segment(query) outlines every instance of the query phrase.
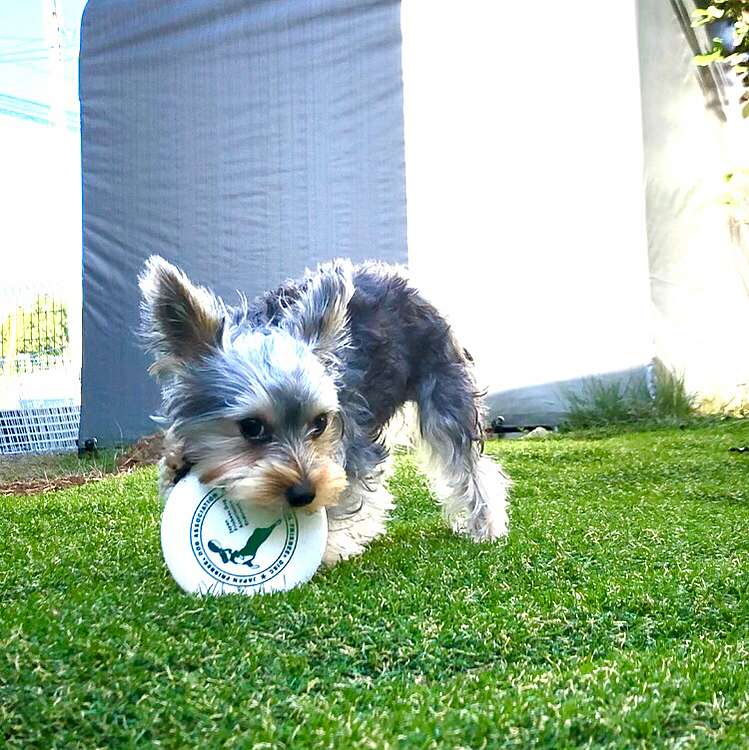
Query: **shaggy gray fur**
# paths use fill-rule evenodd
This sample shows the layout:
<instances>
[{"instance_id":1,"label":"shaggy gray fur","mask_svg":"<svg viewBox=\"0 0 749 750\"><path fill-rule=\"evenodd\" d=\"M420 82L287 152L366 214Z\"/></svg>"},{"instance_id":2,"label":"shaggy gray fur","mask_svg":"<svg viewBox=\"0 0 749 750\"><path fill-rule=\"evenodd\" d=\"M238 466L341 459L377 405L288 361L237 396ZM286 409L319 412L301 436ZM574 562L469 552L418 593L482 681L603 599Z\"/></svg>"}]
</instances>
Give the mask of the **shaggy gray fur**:
<instances>
[{"instance_id":1,"label":"shaggy gray fur","mask_svg":"<svg viewBox=\"0 0 749 750\"><path fill-rule=\"evenodd\" d=\"M497 464L482 455L481 401L474 380L470 358L457 342L445 318L411 286L401 271L375 262L354 267L347 261L337 260L250 303L243 299L232 309L205 290L192 286L185 276L161 259L152 257L140 282L144 293L143 314L145 342L156 357L154 370L162 382L164 419L176 440L196 434L201 423L214 419L242 419L263 406L289 423L297 412L331 411L338 421L340 459L350 484L336 508L328 509L333 527L376 516L369 534L365 527L357 535L357 553L365 540L380 533L389 500L378 488L387 451L383 438L386 425L406 402L417 403L420 433L446 517L453 527L478 540L496 539L507 531L506 496L509 482ZM369 498L378 498L379 512L362 507ZM185 461L190 461L189 445L185 447Z\"/></svg>"}]
</instances>

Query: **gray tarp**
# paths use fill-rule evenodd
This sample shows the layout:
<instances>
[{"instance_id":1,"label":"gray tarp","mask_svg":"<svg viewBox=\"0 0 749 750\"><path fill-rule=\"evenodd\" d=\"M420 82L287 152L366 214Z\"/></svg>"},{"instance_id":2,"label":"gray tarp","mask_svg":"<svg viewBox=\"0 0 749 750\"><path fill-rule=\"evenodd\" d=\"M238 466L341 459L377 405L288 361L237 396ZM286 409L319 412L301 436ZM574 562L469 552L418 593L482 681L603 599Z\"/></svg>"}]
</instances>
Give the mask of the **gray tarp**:
<instances>
[{"instance_id":1,"label":"gray tarp","mask_svg":"<svg viewBox=\"0 0 749 750\"><path fill-rule=\"evenodd\" d=\"M333 255L407 262L416 282L448 315L465 346L473 353L492 414L514 425L553 424L563 419L568 392L579 393L590 375L625 383L644 376L653 354L686 375L687 386L703 394L722 393L724 402L748 385L749 349L736 343L735 333L749 318L749 255L730 243L721 175L747 165L745 129L734 131L718 76L691 63L697 46L689 15L692 3L639 1L632 5L598 4L539 32L537 47L552 49L559 39L597 38L605 27L608 63L547 86L548 60L528 54L526 37L500 33L506 20L501 5L469 0L462 4L388 0L90 0L83 22L81 72L84 208L84 347L82 435L110 443L147 433L159 398L133 334L138 319L137 275L149 253L158 252L181 265L197 280L230 297L238 287L251 296ZM407 162L409 247L407 256L404 154ZM735 234L748 234L749 219L736 218ZM703 50L711 46L701 29Z\"/></svg>"},{"instance_id":2,"label":"gray tarp","mask_svg":"<svg viewBox=\"0 0 749 750\"><path fill-rule=\"evenodd\" d=\"M139 298L136 278L147 256L156 252L183 267L192 278L232 300L238 288L251 297L332 256L406 262L405 194L399 2L393 0L89 0L81 31L80 89L82 117L84 285L84 344L81 438L96 437L105 444L133 439L154 429L148 418L158 407L158 387L146 376L147 361L136 342Z\"/></svg>"}]
</instances>

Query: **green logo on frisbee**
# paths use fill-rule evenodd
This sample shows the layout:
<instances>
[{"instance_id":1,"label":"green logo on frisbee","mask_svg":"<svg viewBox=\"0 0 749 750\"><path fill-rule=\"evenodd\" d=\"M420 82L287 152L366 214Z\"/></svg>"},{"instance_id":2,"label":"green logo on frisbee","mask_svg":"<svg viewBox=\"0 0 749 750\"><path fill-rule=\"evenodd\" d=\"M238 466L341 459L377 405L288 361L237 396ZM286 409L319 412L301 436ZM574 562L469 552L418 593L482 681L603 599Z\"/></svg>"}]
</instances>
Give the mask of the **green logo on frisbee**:
<instances>
[{"instance_id":1,"label":"green logo on frisbee","mask_svg":"<svg viewBox=\"0 0 749 750\"><path fill-rule=\"evenodd\" d=\"M295 514L291 509L284 511L279 519L279 511L263 508L253 508L251 514L242 504L228 498L222 490L216 489L205 495L193 513L190 527L191 547L197 562L216 582L237 586L261 586L281 573L290 561L296 549L298 538L298 522Z\"/></svg>"},{"instance_id":2,"label":"green logo on frisbee","mask_svg":"<svg viewBox=\"0 0 749 750\"><path fill-rule=\"evenodd\" d=\"M212 540L208 542L208 548L213 552L219 554L223 563L231 562L238 563L254 568L259 567L252 563L261 545L265 542L272 532L282 521L280 519L270 526L262 528L256 528L252 533L244 546L238 550L222 547L218 541Z\"/></svg>"}]
</instances>

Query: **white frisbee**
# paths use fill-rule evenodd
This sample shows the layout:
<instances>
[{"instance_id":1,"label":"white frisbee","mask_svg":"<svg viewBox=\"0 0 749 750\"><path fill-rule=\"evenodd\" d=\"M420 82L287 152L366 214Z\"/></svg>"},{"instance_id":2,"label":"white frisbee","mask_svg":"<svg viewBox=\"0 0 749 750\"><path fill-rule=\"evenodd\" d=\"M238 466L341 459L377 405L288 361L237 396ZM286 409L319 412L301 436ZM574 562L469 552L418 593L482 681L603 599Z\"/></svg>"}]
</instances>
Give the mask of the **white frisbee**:
<instances>
[{"instance_id":1,"label":"white frisbee","mask_svg":"<svg viewBox=\"0 0 749 750\"><path fill-rule=\"evenodd\" d=\"M321 564L327 540L327 522L325 510L307 512L291 508L271 509L232 499L221 489L209 489L193 475L186 475L171 491L162 515L161 532L162 550L166 564L177 583L188 593L209 594L240 593L249 594L290 589L309 580Z\"/></svg>"}]
</instances>

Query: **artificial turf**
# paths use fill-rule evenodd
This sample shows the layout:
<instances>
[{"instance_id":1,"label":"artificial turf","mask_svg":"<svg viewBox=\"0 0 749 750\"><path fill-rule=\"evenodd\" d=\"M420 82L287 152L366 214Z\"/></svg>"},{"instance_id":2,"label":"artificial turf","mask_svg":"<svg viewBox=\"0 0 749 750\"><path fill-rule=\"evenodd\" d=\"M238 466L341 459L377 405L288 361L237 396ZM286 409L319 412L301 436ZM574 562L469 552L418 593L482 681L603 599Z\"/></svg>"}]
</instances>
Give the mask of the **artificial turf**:
<instances>
[{"instance_id":1,"label":"artificial turf","mask_svg":"<svg viewBox=\"0 0 749 750\"><path fill-rule=\"evenodd\" d=\"M749 426L740 419L674 430L654 429L604 436L592 433L537 441L505 441L489 444L514 479L510 534L505 543L481 546L448 533L409 457L402 458L390 486L399 504L388 535L361 557L316 575L309 584L287 593L250 597L195 598L180 592L163 565L159 542L159 509L153 469L39 496L0 498L0 740L8 748L531 748L747 748L749 729L749 453L730 451L749 444Z\"/></svg>"}]
</instances>

